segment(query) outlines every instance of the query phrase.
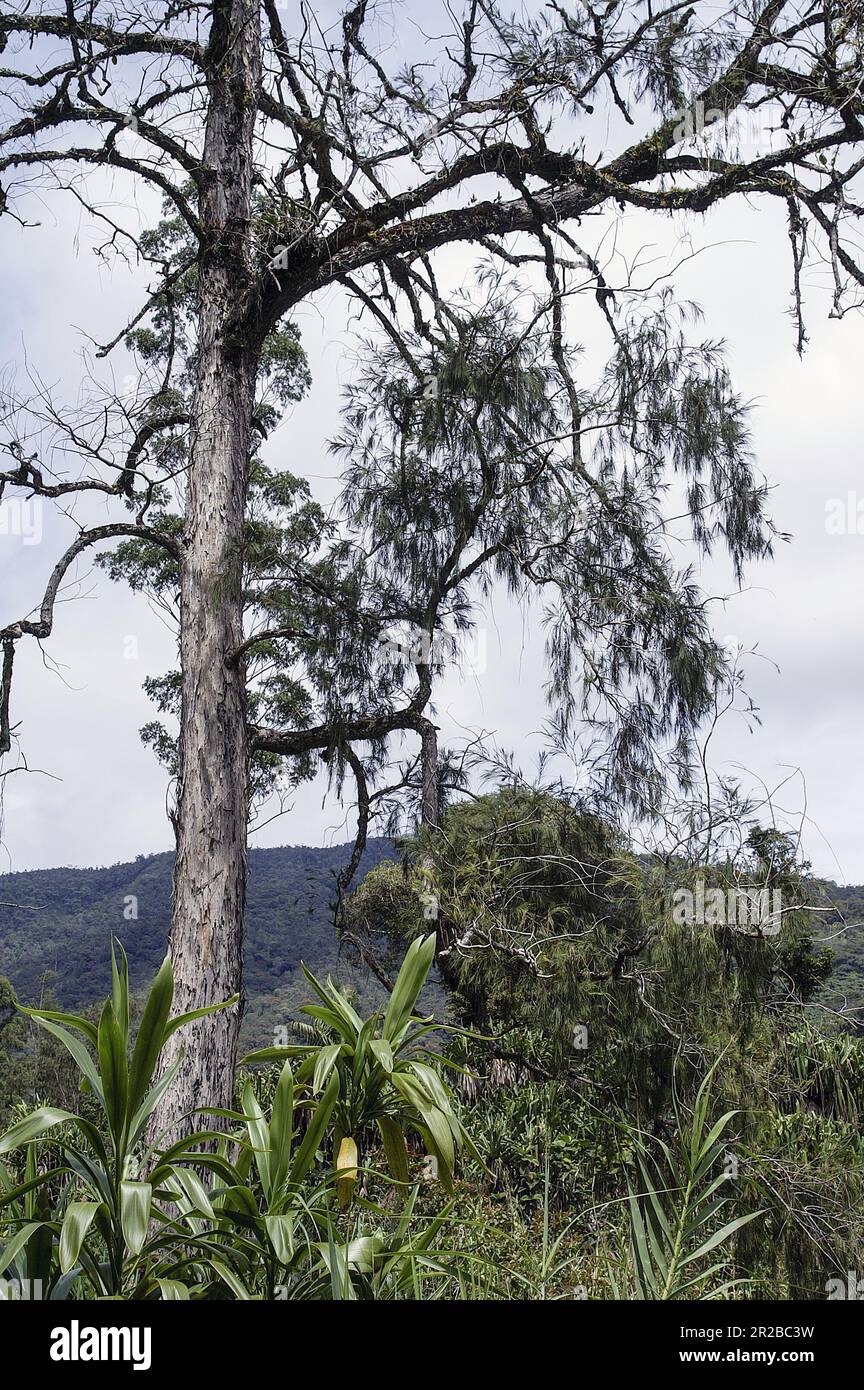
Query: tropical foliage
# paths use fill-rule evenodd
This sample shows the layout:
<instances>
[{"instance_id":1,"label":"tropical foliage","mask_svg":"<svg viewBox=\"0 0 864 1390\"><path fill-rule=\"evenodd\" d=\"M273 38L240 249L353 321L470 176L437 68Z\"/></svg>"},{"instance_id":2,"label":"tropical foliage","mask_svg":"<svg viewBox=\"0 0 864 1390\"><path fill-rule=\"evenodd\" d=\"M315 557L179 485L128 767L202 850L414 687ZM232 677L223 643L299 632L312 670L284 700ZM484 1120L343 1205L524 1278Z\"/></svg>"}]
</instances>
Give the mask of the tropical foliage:
<instances>
[{"instance_id":1,"label":"tropical foliage","mask_svg":"<svg viewBox=\"0 0 864 1390\"><path fill-rule=\"evenodd\" d=\"M0 1273L7 1291L28 1280L49 1298L220 1299L475 1299L819 1297L836 1270L855 1266L864 1251L864 1152L859 1129L864 1100L864 1048L852 1033L824 1027L808 1003L825 972L792 865L777 855L791 910L776 937L744 939L675 922L658 887L658 862L635 855L601 819L547 792L512 787L448 810L439 837L406 842L403 862L383 861L353 895L348 926L393 974L386 1004L367 1010L352 989L303 967L310 1000L287 1026L288 1041L249 1053L238 1075L234 1108L189 1115L186 1136L164 1148L146 1125L183 1058L162 1069L164 1043L196 1015L172 1016L173 978L166 959L143 1000L134 994L122 945L111 950L111 997L89 1015L39 1007L14 1014L45 1037L44 1066L28 1096L10 1097L6 1131L0 1139ZM448 1002L437 1019L416 1010L436 961ZM756 874L768 850L757 834L736 870ZM440 913L430 934L421 895L432 878ZM693 866L670 869L675 883L687 881ZM731 864L718 858L710 871L720 880Z\"/></svg>"}]
</instances>

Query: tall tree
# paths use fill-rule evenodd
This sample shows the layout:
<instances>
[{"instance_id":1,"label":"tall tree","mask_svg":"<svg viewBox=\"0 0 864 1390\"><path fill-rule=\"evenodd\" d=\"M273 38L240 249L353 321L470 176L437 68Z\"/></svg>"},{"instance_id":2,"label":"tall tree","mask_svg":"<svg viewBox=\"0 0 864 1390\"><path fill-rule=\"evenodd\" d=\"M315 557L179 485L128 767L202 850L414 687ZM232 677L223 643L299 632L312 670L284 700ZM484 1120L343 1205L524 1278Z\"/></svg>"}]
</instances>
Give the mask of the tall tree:
<instances>
[{"instance_id":1,"label":"tall tree","mask_svg":"<svg viewBox=\"0 0 864 1390\"><path fill-rule=\"evenodd\" d=\"M567 305L575 282L588 283L615 336L614 294L596 254L574 240L580 223L605 211L700 212L727 198L780 199L787 208L799 343L805 338L800 289L807 256L823 256L832 272L838 315L864 280L854 249L855 179L862 161L862 16L854 0L774 0L717 8L699 3L540 6L515 20L492 0L466 0L459 19L442 4L429 39L394 10L361 0L325 16L301 4L290 25L276 0L165 4L88 0L56 6L36 0L0 17L5 122L0 137L0 209L27 223L29 188L64 191L109 231L109 247L133 246L156 280L133 328L155 314L172 325L178 283L194 269L195 323L187 360L188 392L173 395L173 352L161 379L151 371L135 404L116 398L76 418L50 409L63 449L44 457L31 446L25 417L11 429L1 487L65 502L92 491L118 503L118 520L82 529L54 569L37 612L3 627L0 750L13 745L12 686L16 643L51 636L58 590L78 557L94 545L125 538L159 547L179 572L181 658L177 859L171 944L180 1009L204 1007L234 992L240 984L246 826L252 757L338 750L358 769L354 743L379 745L397 729L425 736L429 769L431 674L420 661L411 698L400 704L393 683L339 703L340 679L327 678L324 723L261 725L248 711L246 667L255 642L284 640L285 624L268 633L244 632L244 555L258 388L287 314L329 285L342 285L385 332L406 325L427 344L448 315L436 281L435 252L458 241L506 267L543 276L549 351L570 472L594 517L622 520L612 561L644 576L654 565L625 463L609 495L611 456L644 448L682 470L700 543L726 538L738 563L765 544L760 491L741 467L744 449L721 374L674 402L669 373L685 348L654 352L664 321L621 338L610 392L627 406L624 420L605 419L608 449L590 453L574 356L567 344ZM676 624L671 578L662 572L633 615L608 611L612 683L630 684L643 717L621 724L617 764L637 771L652 738L675 726L682 735L703 710L695 648ZM165 1101L158 1122L170 1129L191 1106L227 1101L238 1027L236 1009L200 1020L181 1080ZM576 717L566 678L578 661L593 681L590 629L600 602L572 582L551 653L564 724ZM136 185L165 196L192 240L189 264L165 263L143 235L133 208ZM182 498L183 530L152 521L162 487L174 481ZM761 116L761 148L746 158L735 148L735 117L742 112ZM114 221L99 204L109 174L131 208L125 221ZM297 577L295 601L314 615L321 575ZM558 466L547 446L537 437L525 440L526 459ZM560 590L560 570L549 576L525 550L517 562ZM337 609L349 636L358 605ZM337 554L335 581L352 580Z\"/></svg>"}]
</instances>

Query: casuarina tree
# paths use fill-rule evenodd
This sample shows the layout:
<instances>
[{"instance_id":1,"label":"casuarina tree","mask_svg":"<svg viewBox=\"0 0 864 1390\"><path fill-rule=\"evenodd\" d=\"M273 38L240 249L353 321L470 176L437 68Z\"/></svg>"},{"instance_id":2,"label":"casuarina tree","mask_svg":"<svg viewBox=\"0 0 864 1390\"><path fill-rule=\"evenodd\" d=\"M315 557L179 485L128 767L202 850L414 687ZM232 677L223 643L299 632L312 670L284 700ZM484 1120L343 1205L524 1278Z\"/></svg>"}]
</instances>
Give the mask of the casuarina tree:
<instances>
[{"instance_id":1,"label":"casuarina tree","mask_svg":"<svg viewBox=\"0 0 864 1390\"><path fill-rule=\"evenodd\" d=\"M747 4L553 3L513 14L493 0L413 10L410 5L286 6L267 0L127 4L124 0L14 1L1 19L0 211L27 230L37 198L80 210L106 233L100 253L135 260L151 277L138 314L100 349L79 407L10 397L5 410L3 496L116 506L116 519L81 525L30 614L4 617L0 750L17 750L14 667L19 642L51 638L58 592L82 554L119 542L117 569L149 585L159 556L179 599L177 847L171 949L179 1008L191 1012L240 990L247 819L258 776L318 751L352 768L368 812L365 758L375 772L389 737L403 732L422 741L425 820L435 820L434 631L470 624L471 586L502 580L549 595L550 697L564 735L584 716L609 737L609 773L622 789L649 782L657 742L671 737L675 761L707 707L719 662L689 576L677 573L661 543L660 498L676 474L697 546L727 545L736 567L771 544L743 416L716 345L690 343L667 291L652 302L647 283L610 278L600 229L616 218L701 214L734 197L785 210L797 342L806 339L800 287L812 258L828 265L838 315L860 294L855 179L862 161L862 12L857 0L747 0ZM291 313L334 285L350 298L377 340L336 444L348 452L343 516L331 534L303 491L302 461L287 449L290 482L260 460L261 445L304 376ZM227 1103L240 1020L235 1009L209 1014L190 1028L185 1062L156 1119L168 1131L194 1106ZM598 383L581 381L569 309L588 296L610 335L610 364ZM364 655L387 622L412 624L434 644L369 680ZM469 307L440 290L440 252L457 243L475 265L479 292ZM142 368L136 390L98 395L98 365L127 344ZM260 663L271 653L282 683L268 703ZM254 526L262 504L276 517L269 541ZM156 230L149 190L168 207ZM741 117L759 133L742 145ZM377 371L387 390L369 399Z\"/></svg>"}]
</instances>

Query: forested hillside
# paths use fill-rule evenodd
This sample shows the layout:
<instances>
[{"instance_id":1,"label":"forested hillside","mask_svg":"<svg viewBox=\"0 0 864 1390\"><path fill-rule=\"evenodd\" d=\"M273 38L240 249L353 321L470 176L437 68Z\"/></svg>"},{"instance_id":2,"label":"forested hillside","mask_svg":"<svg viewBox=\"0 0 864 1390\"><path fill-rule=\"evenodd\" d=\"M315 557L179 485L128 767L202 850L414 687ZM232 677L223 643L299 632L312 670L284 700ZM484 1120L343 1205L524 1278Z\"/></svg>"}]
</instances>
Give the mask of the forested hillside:
<instances>
[{"instance_id":1,"label":"forested hillside","mask_svg":"<svg viewBox=\"0 0 864 1390\"><path fill-rule=\"evenodd\" d=\"M266 1271L271 1225L261 1216L261 1246L227 1214L212 1233L214 1262L193 1275L196 1297L220 1297L226 1269L233 1290L320 1292L320 1251L369 1204L385 1241L388 1221L420 1217L420 1244L435 1235L444 1184L453 1213L433 1296L520 1299L537 1287L557 1298L712 1298L744 1286L752 1298L830 1298L864 1256L864 1040L839 1031L820 1003L850 1012L862 998L862 934L856 922L860 890L819 883L797 873L790 839L753 828L740 861L666 865L634 852L602 817L544 791L505 788L446 807L440 834L372 841L345 909L345 930L395 983L384 1011L383 990L338 953L332 901L348 847L259 850L251 854L246 967L250 998L236 1096L268 1185L273 1161L289 1156L304 1184L290 1221L309 1220L309 1264L276 1279ZM137 1158L161 1082L154 1082L141 1109L138 1069L149 1030L171 1037L172 967L164 963L172 856L163 854L106 869L45 871L4 877L0 952L0 1185L14 1191L27 1162L42 1164L45 1214L56 1196L53 1135L30 1157L18 1155L38 1128L75 1123L99 1153L105 1125L116 1150L110 1173L122 1174ZM148 1298L178 1271L159 1240L185 1246L189 1231L154 1236L139 1268L131 1254L104 1276L89 1253L66 1271L46 1248L16 1259L17 1278L40 1278L62 1297L132 1291ZM780 932L752 933L728 922L678 921L673 885L763 882L768 874L787 905ZM350 1273L371 1297L415 1296L410 1250L396 1263ZM29 1023L15 1012L3 973L22 997L87 1012ZM172 1165L170 1183L193 1183L193 1223L211 1200L189 1178L200 1134ZM312 1114L313 1140L285 1124L287 1104ZM447 1027L429 1035L421 1014L443 1014L442 985L447 988ZM249 1186L249 1158L223 1170L234 1188ZM5 1253L28 1219L22 1208L7 1224ZM822 944L833 937L840 968L830 980ZM656 1244L645 1254L644 1222L659 1211ZM556 1256L536 1241L542 1221L554 1235ZM131 1002L123 954L107 948L113 933L128 950ZM116 1177L118 1211L136 1182ZM251 1194L241 1219L259 1221L259 1207ZM327 971L352 988L351 996L325 983ZM302 958L319 979L300 976Z\"/></svg>"},{"instance_id":2,"label":"forested hillside","mask_svg":"<svg viewBox=\"0 0 864 1390\"><path fill-rule=\"evenodd\" d=\"M820 918L821 924L816 934L832 948L836 958L835 968L818 996L820 1001L832 1009L842 1012L864 1030L864 887L853 885L839 886L831 882L825 886L822 897L826 910Z\"/></svg>"},{"instance_id":3,"label":"forested hillside","mask_svg":"<svg viewBox=\"0 0 864 1390\"><path fill-rule=\"evenodd\" d=\"M104 868L61 868L5 875L0 878L0 974L9 978L22 1002L35 1002L46 983L64 1008L80 1009L101 998L109 986L108 943L112 934L122 941L129 960L131 987L136 991L150 981L165 954L169 927L173 854L161 853ZM268 1041L273 1027L307 997L300 968L301 959L318 974L336 973L365 997L375 993L374 986L338 953L333 915L336 875L351 853L348 844L327 848L303 846L252 850L249 856L249 894L246 916L245 965L247 997L245 1036L250 1045ZM382 860L395 854L391 840L370 838L356 881Z\"/></svg>"},{"instance_id":4,"label":"forested hillside","mask_svg":"<svg viewBox=\"0 0 864 1390\"><path fill-rule=\"evenodd\" d=\"M122 941L129 957L131 987L137 991L150 981L165 953L170 915L172 854L162 853L103 868L60 868L0 876L0 974L9 978L22 1002L35 1002L46 983L64 1008L83 1008L102 997L107 986L107 944L112 933ZM302 846L251 850L245 952L247 999L243 1041L250 1046L267 1043L274 1025L293 1013L308 993L299 968L302 960L317 974L332 973L353 986L366 1003L378 998L376 982L354 968L337 946L333 914L336 874L351 853L349 844L326 848ZM864 886L827 884L816 895L826 908L815 931L832 949L838 963L818 996L818 1002L847 1015L851 1024L864 1021ZM356 882L383 860L397 855L391 840L373 837L368 843Z\"/></svg>"}]
</instances>

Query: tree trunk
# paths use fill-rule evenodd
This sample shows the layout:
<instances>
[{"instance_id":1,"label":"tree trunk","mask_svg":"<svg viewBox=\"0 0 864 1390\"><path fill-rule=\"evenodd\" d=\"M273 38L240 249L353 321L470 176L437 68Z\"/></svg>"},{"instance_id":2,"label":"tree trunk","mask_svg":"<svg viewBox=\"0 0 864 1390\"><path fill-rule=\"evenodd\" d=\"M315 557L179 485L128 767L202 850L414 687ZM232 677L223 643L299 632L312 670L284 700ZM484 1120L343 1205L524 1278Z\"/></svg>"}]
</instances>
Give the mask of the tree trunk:
<instances>
[{"instance_id":1,"label":"tree trunk","mask_svg":"<svg viewBox=\"0 0 864 1390\"><path fill-rule=\"evenodd\" d=\"M199 261L199 335L185 519L185 552L181 585L181 650L182 688L177 841L170 948L175 977L175 1013L225 1000L241 990L248 803L248 755L245 722L245 673L242 663L229 664L225 658L243 642L242 547L258 348L228 330L251 285L251 205L255 100L260 64L259 0L226 0L216 6L209 48L209 98L204 157L207 182L198 201L206 238ZM230 1106L236 1065L241 1006L209 1016L173 1035L162 1059L165 1067L184 1049L184 1064L152 1120L151 1137L170 1142L193 1123L183 1117L198 1106Z\"/></svg>"},{"instance_id":2,"label":"tree trunk","mask_svg":"<svg viewBox=\"0 0 864 1390\"><path fill-rule=\"evenodd\" d=\"M432 831L438 828L439 818L438 749L437 731L436 726L430 721L424 719L421 729L421 775L422 781L421 804L421 824Z\"/></svg>"}]
</instances>

